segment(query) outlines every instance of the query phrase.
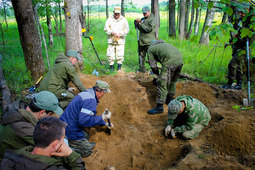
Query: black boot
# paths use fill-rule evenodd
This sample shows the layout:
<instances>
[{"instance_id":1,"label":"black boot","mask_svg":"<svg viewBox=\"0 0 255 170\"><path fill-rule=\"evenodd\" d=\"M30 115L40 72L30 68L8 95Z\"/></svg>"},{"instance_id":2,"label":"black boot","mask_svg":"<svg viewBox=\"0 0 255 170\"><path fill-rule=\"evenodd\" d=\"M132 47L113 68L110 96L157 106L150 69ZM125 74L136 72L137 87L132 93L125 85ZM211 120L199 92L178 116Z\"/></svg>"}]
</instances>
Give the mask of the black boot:
<instances>
[{"instance_id":1,"label":"black boot","mask_svg":"<svg viewBox=\"0 0 255 170\"><path fill-rule=\"evenodd\" d=\"M237 81L237 85L234 86L233 89L240 90L242 89L242 79L238 79Z\"/></svg>"},{"instance_id":2,"label":"black boot","mask_svg":"<svg viewBox=\"0 0 255 170\"><path fill-rule=\"evenodd\" d=\"M114 65L110 65L110 70L114 71Z\"/></svg>"},{"instance_id":3,"label":"black boot","mask_svg":"<svg viewBox=\"0 0 255 170\"><path fill-rule=\"evenodd\" d=\"M169 94L168 93L166 99L165 104L169 105L168 104L174 99L173 96L175 95Z\"/></svg>"},{"instance_id":4,"label":"black boot","mask_svg":"<svg viewBox=\"0 0 255 170\"><path fill-rule=\"evenodd\" d=\"M121 70L121 65L123 64L118 64L118 66L117 70Z\"/></svg>"},{"instance_id":5,"label":"black boot","mask_svg":"<svg viewBox=\"0 0 255 170\"><path fill-rule=\"evenodd\" d=\"M233 89L232 84L233 82L234 81L229 79L227 84L222 86L221 87L221 88L226 89Z\"/></svg>"},{"instance_id":6,"label":"black boot","mask_svg":"<svg viewBox=\"0 0 255 170\"><path fill-rule=\"evenodd\" d=\"M150 110L148 110L148 114L154 115L155 114L163 113L164 112L163 105L164 104L156 104L158 105L154 108Z\"/></svg>"}]
</instances>

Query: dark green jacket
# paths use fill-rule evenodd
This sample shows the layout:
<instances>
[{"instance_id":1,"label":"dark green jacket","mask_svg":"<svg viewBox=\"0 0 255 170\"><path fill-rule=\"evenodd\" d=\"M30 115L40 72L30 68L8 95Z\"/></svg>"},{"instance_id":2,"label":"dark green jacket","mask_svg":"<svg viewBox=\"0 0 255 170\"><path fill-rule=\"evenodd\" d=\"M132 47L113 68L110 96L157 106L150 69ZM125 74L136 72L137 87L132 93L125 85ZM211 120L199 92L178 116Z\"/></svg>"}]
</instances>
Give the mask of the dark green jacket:
<instances>
[{"instance_id":1,"label":"dark green jacket","mask_svg":"<svg viewBox=\"0 0 255 170\"><path fill-rule=\"evenodd\" d=\"M150 45L151 41L156 39L155 35L156 21L155 17L151 14L150 16L146 18L142 18L141 20L141 24L138 27L138 28L140 31L140 45L143 46Z\"/></svg>"},{"instance_id":2,"label":"dark green jacket","mask_svg":"<svg viewBox=\"0 0 255 170\"><path fill-rule=\"evenodd\" d=\"M162 67L173 66L177 66L183 64L183 58L181 53L177 48L170 44L166 43L162 40L158 40L150 46L148 50L148 55L149 63L151 68L157 68L157 62L161 63Z\"/></svg>"},{"instance_id":3,"label":"dark green jacket","mask_svg":"<svg viewBox=\"0 0 255 170\"><path fill-rule=\"evenodd\" d=\"M74 67L69 58L62 54L61 53L55 61L55 62L53 66L42 81L40 85L40 91L49 91L55 94L58 98L61 97L61 93L62 93L68 89L68 83L71 81L77 87L79 91L83 91L87 89L83 86L83 85Z\"/></svg>"},{"instance_id":4,"label":"dark green jacket","mask_svg":"<svg viewBox=\"0 0 255 170\"><path fill-rule=\"evenodd\" d=\"M46 170L44 169L53 170L62 170L66 169L77 170L83 170L85 169L85 165L83 160L82 159L79 154L77 154L74 150L69 156L65 157L57 157L55 156L49 157L42 155L36 155L29 153L33 150L33 146L29 146L22 148L15 153L8 150L7 151L4 156L0 169L7 170L19 169L20 170Z\"/></svg>"},{"instance_id":5,"label":"dark green jacket","mask_svg":"<svg viewBox=\"0 0 255 170\"><path fill-rule=\"evenodd\" d=\"M38 120L32 114L32 113L24 109L19 109L17 110L13 109L8 112L2 115L1 119L0 132L0 160L1 162L3 156L6 149L15 150L19 149L25 146L32 145L34 145L33 138L33 134L34 128Z\"/></svg>"}]
</instances>

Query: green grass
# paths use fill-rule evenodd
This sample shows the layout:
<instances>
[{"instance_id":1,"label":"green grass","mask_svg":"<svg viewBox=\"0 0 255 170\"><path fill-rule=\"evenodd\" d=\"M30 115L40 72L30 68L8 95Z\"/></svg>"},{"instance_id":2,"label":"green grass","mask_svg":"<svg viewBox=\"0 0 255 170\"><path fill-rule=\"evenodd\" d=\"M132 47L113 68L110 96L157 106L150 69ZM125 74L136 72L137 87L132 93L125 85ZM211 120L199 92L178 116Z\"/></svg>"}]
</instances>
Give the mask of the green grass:
<instances>
[{"instance_id":1,"label":"green grass","mask_svg":"<svg viewBox=\"0 0 255 170\"><path fill-rule=\"evenodd\" d=\"M184 58L184 64L182 72L200 78L205 81L216 84L221 84L226 81L225 77L228 71L227 66L231 58L231 47L227 47L225 51L223 47L225 42L228 42L229 37L229 33L221 36L219 40L214 37L210 37L211 39L209 46L199 46L199 40L201 33L199 32L198 36L191 35L192 41L186 40L181 41L177 38L169 38L167 30L167 18L166 13L161 13L161 26L159 32L159 39L162 39L178 48L181 52ZM3 66L5 77L11 90L20 95L22 91L29 88L34 84L29 73L26 68L25 65L23 53L20 42L17 25L15 21L7 23L9 24L9 29L4 32L5 43L6 47L4 52L2 41L2 37L0 35L0 42L1 44L0 49L3 55ZM86 74L91 74L95 68L98 70L100 75L106 74L112 76L118 72L109 72L108 68L109 68L106 55L107 43L107 36L103 29L106 19L104 15L95 14L90 17L91 25L95 26L88 32L85 34L94 37L93 43L96 49L100 59L104 65L101 66L91 45L89 39L83 37L83 46L84 68L82 72ZM137 37L133 22L135 18L142 17L142 14L126 13L126 17L129 23L130 31L126 38L125 53L125 59L123 63L123 68L125 68L125 72L133 72L137 71L139 67L138 62L137 43ZM53 48L48 48L48 53L51 67L53 64L55 59L61 52L65 50L65 40L63 36L58 39L55 36ZM47 71L48 69L44 46L43 47L43 55ZM47 27L45 22L42 24L44 29L44 33L47 34ZM221 16L217 13L215 21L220 22ZM214 47L214 45L220 45L214 49L211 53L211 51ZM199 30L202 30L203 23L201 23ZM145 68L150 69L148 63ZM47 36L45 41L48 41ZM53 28L55 25L53 21Z\"/></svg>"}]
</instances>

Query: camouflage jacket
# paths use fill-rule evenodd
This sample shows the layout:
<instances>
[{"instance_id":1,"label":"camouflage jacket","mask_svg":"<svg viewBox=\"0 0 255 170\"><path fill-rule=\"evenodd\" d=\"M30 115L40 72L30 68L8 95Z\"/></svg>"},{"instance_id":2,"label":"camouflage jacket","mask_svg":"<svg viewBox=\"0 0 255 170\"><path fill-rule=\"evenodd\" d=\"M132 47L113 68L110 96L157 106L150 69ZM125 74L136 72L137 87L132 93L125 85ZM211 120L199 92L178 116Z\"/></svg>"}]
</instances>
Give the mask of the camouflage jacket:
<instances>
[{"instance_id":1,"label":"camouflage jacket","mask_svg":"<svg viewBox=\"0 0 255 170\"><path fill-rule=\"evenodd\" d=\"M180 101L185 103L185 107L184 111L180 114L176 115L169 115L168 113L168 122L171 127L175 122L174 122L176 118L180 116L181 118L185 123L182 125L174 128L175 132L180 133L184 133L182 132L193 130L193 129L196 124L200 124L204 126L207 126L211 118L210 113L206 106L198 100L192 97L187 95L183 95L176 98L176 100Z\"/></svg>"},{"instance_id":2,"label":"camouflage jacket","mask_svg":"<svg viewBox=\"0 0 255 170\"><path fill-rule=\"evenodd\" d=\"M77 87L79 91L83 91L87 89L83 86L83 85L74 67L69 58L62 54L60 55L59 55L54 64L45 77L42 81L40 85L40 91L49 91L53 93L58 97L61 97L57 95L60 90L63 89L67 90L68 88L68 83L71 81Z\"/></svg>"},{"instance_id":3,"label":"camouflage jacket","mask_svg":"<svg viewBox=\"0 0 255 170\"><path fill-rule=\"evenodd\" d=\"M151 14L150 16L146 18L142 18L141 20L141 24L138 27L140 31L140 45L143 46L150 45L151 41L156 39L155 36L156 21L155 17Z\"/></svg>"}]
</instances>

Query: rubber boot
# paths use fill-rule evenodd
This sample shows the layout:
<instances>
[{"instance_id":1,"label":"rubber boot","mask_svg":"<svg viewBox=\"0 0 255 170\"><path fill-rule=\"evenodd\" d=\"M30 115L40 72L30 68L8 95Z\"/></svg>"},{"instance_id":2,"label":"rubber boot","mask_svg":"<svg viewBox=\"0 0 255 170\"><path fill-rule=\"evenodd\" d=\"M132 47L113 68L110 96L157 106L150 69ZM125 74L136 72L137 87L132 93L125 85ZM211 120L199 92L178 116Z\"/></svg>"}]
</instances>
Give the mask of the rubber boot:
<instances>
[{"instance_id":1,"label":"rubber boot","mask_svg":"<svg viewBox=\"0 0 255 170\"><path fill-rule=\"evenodd\" d=\"M173 96L175 95L169 94L168 93L166 99L165 104L169 105L168 104L174 99Z\"/></svg>"},{"instance_id":2,"label":"rubber boot","mask_svg":"<svg viewBox=\"0 0 255 170\"><path fill-rule=\"evenodd\" d=\"M117 70L121 70L121 65L123 64L118 64L118 66Z\"/></svg>"},{"instance_id":3,"label":"rubber boot","mask_svg":"<svg viewBox=\"0 0 255 170\"><path fill-rule=\"evenodd\" d=\"M154 115L155 114L163 113L164 112L163 105L164 104L156 104L158 105L154 108L150 110L148 110L148 114Z\"/></svg>"},{"instance_id":4,"label":"rubber boot","mask_svg":"<svg viewBox=\"0 0 255 170\"><path fill-rule=\"evenodd\" d=\"M237 85L234 86L234 89L238 90L242 90L242 79L238 79L237 81Z\"/></svg>"},{"instance_id":5,"label":"rubber boot","mask_svg":"<svg viewBox=\"0 0 255 170\"><path fill-rule=\"evenodd\" d=\"M110 70L114 71L114 65L110 65Z\"/></svg>"},{"instance_id":6,"label":"rubber boot","mask_svg":"<svg viewBox=\"0 0 255 170\"><path fill-rule=\"evenodd\" d=\"M222 86L221 87L221 88L226 89L233 89L232 86L233 80L231 80L229 79L227 84Z\"/></svg>"}]
</instances>

